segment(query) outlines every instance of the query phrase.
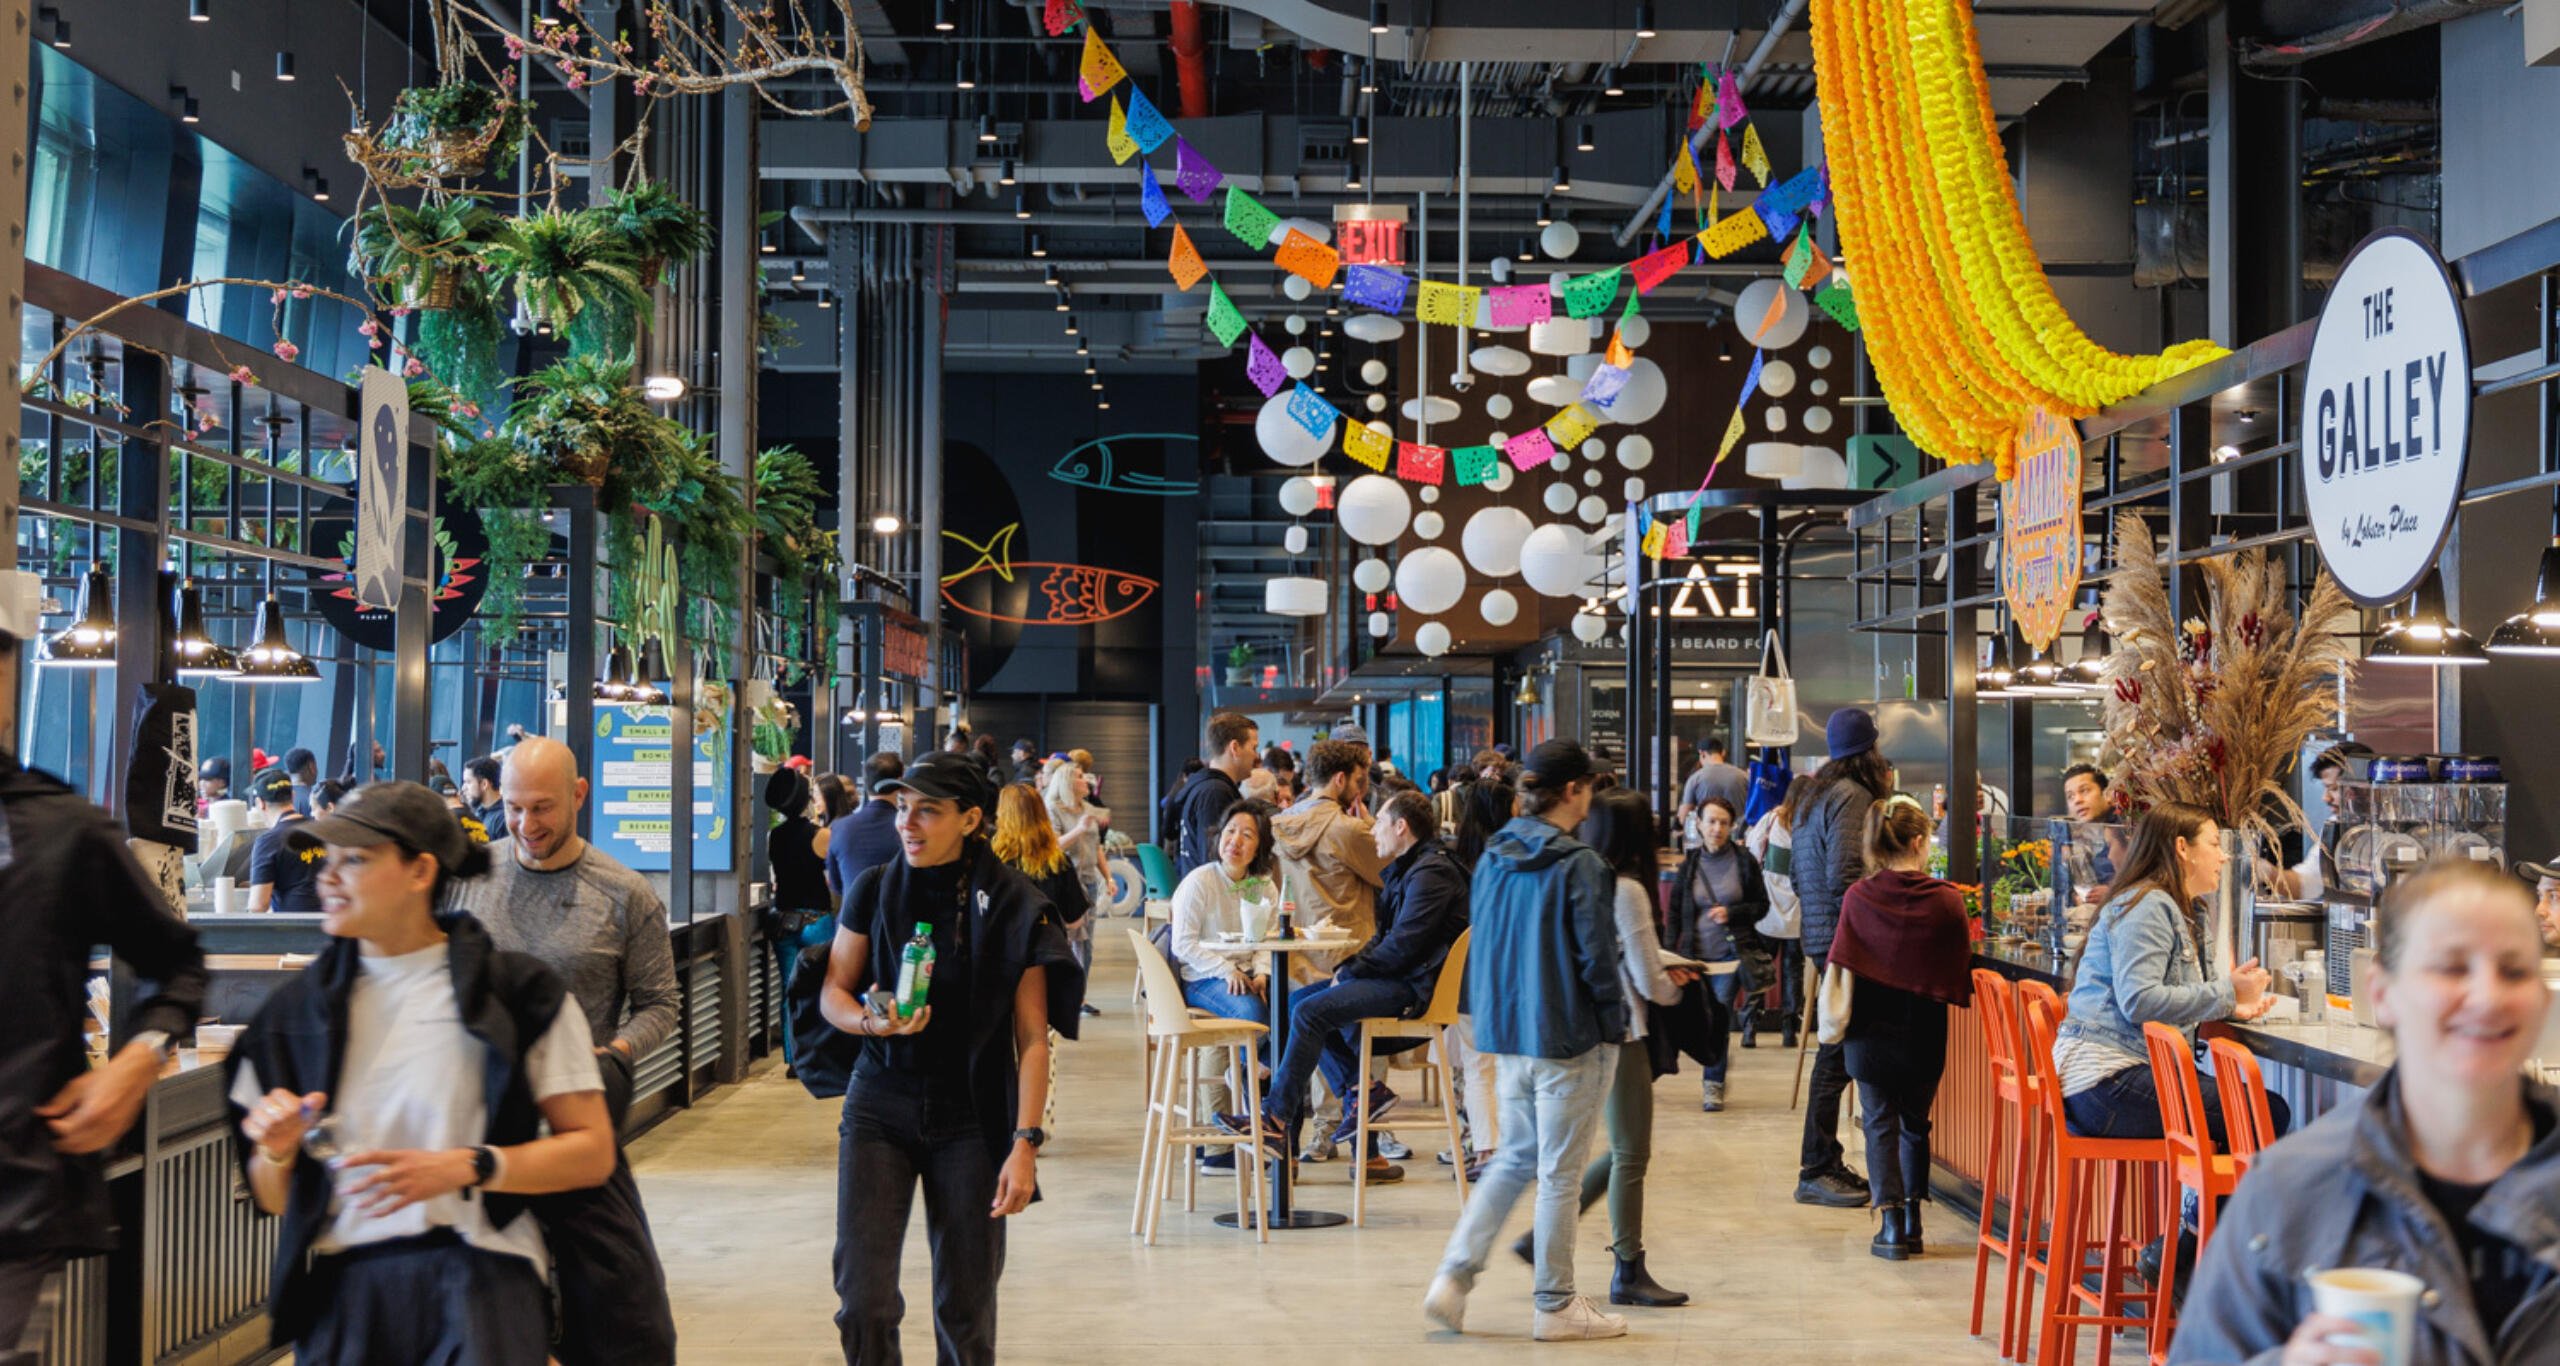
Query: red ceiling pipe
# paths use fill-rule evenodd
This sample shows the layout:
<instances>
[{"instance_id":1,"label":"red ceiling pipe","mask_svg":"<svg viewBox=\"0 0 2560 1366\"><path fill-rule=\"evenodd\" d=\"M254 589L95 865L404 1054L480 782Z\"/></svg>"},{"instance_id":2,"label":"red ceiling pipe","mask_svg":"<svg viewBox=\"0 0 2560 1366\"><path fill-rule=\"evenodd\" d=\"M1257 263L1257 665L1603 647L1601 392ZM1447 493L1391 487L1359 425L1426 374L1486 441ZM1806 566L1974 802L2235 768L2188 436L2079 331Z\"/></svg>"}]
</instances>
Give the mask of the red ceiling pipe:
<instances>
[{"instance_id":1,"label":"red ceiling pipe","mask_svg":"<svg viewBox=\"0 0 2560 1366\"><path fill-rule=\"evenodd\" d=\"M1206 118L1210 112L1202 16L1196 0L1175 0L1170 9L1171 44L1178 69L1181 117Z\"/></svg>"}]
</instances>

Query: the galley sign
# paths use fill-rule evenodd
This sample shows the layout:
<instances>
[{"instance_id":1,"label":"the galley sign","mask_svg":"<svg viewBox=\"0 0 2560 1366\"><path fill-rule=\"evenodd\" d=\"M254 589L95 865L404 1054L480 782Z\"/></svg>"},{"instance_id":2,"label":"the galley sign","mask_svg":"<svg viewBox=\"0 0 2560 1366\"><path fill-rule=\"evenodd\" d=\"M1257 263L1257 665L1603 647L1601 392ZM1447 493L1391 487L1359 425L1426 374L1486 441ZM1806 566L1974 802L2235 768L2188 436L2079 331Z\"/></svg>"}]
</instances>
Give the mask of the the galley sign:
<instances>
[{"instance_id":1,"label":"the galley sign","mask_svg":"<svg viewBox=\"0 0 2560 1366\"><path fill-rule=\"evenodd\" d=\"M2403 229L2383 229L2366 238L2347 259L2318 321L2304 386L2301 468L2306 510L2326 563L2348 596L2364 606L2387 606L2407 596L2434 563L2448 534L2465 480L2472 411L2471 358L2458 296L2440 256L2427 240Z\"/></svg>"}]
</instances>

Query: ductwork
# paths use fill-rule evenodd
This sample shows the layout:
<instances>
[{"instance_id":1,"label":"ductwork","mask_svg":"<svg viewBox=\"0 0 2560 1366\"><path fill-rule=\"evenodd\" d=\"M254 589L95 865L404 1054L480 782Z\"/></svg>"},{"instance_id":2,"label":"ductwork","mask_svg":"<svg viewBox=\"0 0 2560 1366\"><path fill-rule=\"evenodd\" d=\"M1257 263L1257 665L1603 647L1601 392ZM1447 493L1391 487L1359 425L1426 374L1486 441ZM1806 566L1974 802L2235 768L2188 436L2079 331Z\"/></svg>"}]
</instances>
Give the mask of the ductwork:
<instances>
[{"instance_id":1,"label":"ductwork","mask_svg":"<svg viewBox=\"0 0 2560 1366\"><path fill-rule=\"evenodd\" d=\"M1186 119L1207 118L1210 113L1206 59L1206 44L1200 7L1194 0L1174 0L1170 12L1170 43L1176 63L1180 94L1181 116Z\"/></svg>"},{"instance_id":2,"label":"ductwork","mask_svg":"<svg viewBox=\"0 0 2560 1366\"><path fill-rule=\"evenodd\" d=\"M2243 48L2242 65L2255 69L2288 67L2478 13L2511 8L2511 0L2320 0L2306 0L2298 5L2268 4L2261 18L2272 33L2297 35L2278 41L2254 41Z\"/></svg>"}]
</instances>

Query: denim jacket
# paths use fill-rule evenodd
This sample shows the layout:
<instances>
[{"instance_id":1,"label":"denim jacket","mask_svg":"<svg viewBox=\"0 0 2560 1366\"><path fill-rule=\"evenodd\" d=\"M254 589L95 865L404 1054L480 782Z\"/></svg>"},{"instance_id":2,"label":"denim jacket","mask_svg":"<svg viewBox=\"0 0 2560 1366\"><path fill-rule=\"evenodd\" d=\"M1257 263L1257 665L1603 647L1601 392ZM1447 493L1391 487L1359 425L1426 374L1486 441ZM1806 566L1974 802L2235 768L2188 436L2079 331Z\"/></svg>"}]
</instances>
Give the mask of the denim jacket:
<instances>
[{"instance_id":1,"label":"denim jacket","mask_svg":"<svg viewBox=\"0 0 2560 1366\"><path fill-rule=\"evenodd\" d=\"M2549 1133L2496 1181L2470 1215L2470 1224L2515 1244L2540 1264L2521 1303L2504 1325L2483 1325L2470 1295L2470 1277L2451 1231L2416 1183L2395 1069L2366 1095L2268 1148L2237 1187L2201 1260L2180 1318L2169 1361L2175 1366L2275 1366L2289 1337L2313 1307L2306 1271L2349 1266L2398 1269L2426 1282L2408 1366L2516 1366L2560 1360L2560 1173L2560 1133ZM2527 1105L2549 1119L2560 1097L2539 1083L2525 1083Z\"/></svg>"},{"instance_id":2,"label":"denim jacket","mask_svg":"<svg viewBox=\"0 0 2560 1366\"><path fill-rule=\"evenodd\" d=\"M2136 897L2130 891L2107 902L2089 931L2068 998L2067 1016L2057 1030L2057 1042L2080 1038L2142 1059L2147 1053L2142 1026L2154 1021L2179 1029L2193 1048L2197 1024L2229 1017L2237 1005L2234 989L2228 978L2209 978L2186 920L2166 893L2150 888Z\"/></svg>"}]
</instances>

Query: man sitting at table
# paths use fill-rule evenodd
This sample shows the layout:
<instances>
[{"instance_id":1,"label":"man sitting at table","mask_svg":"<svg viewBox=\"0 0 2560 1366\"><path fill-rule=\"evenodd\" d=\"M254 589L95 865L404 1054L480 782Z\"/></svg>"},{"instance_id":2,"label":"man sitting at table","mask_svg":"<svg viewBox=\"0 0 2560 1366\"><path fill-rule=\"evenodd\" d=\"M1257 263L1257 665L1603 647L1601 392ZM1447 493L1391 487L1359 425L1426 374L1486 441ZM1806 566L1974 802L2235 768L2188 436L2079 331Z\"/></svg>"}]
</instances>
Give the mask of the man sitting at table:
<instances>
[{"instance_id":1,"label":"man sitting at table","mask_svg":"<svg viewBox=\"0 0 2560 1366\"><path fill-rule=\"evenodd\" d=\"M1468 877L1442 845L1429 796L1409 788L1386 800L1372 827L1373 846L1385 865L1377 906L1377 938L1338 967L1329 981L1303 989L1291 999L1291 1032L1263 1110L1265 1136L1274 1146L1284 1143L1289 1126L1305 1116L1310 1078L1320 1067L1327 1083L1345 1101L1343 1118L1330 1137L1339 1146L1357 1133L1358 1113L1354 1102L1366 1064L1357 1051L1357 1023L1364 1019L1415 1016L1429 1000L1450 950L1468 923ZM1382 1158L1363 1157L1370 1162L1370 1180L1401 1179L1401 1172ZM1221 1113L1216 1122L1233 1132L1250 1133L1246 1117ZM1383 1103L1370 1115L1373 1123L1387 1112Z\"/></svg>"}]
</instances>

